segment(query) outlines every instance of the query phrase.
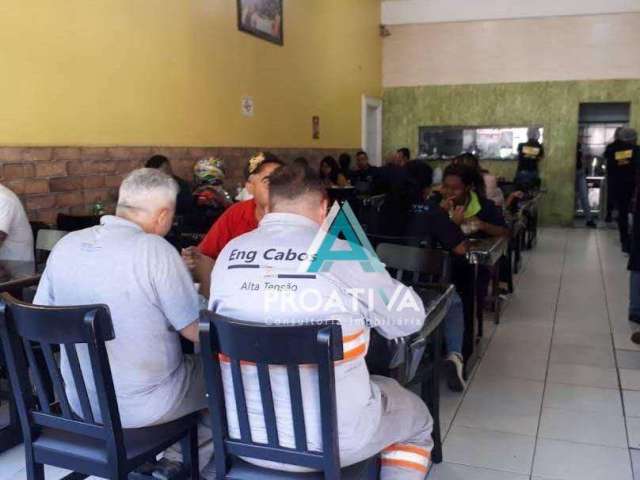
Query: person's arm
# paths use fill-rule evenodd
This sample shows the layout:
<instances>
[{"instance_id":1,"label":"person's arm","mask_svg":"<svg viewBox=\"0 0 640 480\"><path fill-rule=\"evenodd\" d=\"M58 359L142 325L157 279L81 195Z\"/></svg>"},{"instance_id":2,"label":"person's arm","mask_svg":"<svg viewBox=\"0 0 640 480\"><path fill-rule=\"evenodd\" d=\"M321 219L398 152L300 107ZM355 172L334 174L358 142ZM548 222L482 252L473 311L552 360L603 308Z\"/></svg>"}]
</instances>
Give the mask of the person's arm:
<instances>
[{"instance_id":1,"label":"person's arm","mask_svg":"<svg viewBox=\"0 0 640 480\"><path fill-rule=\"evenodd\" d=\"M179 333L185 338L190 341L194 343L199 343L199 321L194 321L186 327L182 329Z\"/></svg>"},{"instance_id":2,"label":"person's arm","mask_svg":"<svg viewBox=\"0 0 640 480\"><path fill-rule=\"evenodd\" d=\"M478 230L492 237L496 237L507 236L509 235L509 230L507 227L496 225L480 220L478 220Z\"/></svg>"},{"instance_id":3,"label":"person's arm","mask_svg":"<svg viewBox=\"0 0 640 480\"><path fill-rule=\"evenodd\" d=\"M458 257L466 254L468 250L468 243L466 238L459 225L449 218L445 211L441 210L430 219L431 227L433 234L439 243L447 250Z\"/></svg>"},{"instance_id":4,"label":"person's arm","mask_svg":"<svg viewBox=\"0 0 640 480\"><path fill-rule=\"evenodd\" d=\"M155 297L154 301L164 314L170 326L190 341L198 342L199 299L190 274L180 256L171 245L162 238L147 235L142 244L141 256L148 274Z\"/></svg>"},{"instance_id":5,"label":"person's arm","mask_svg":"<svg viewBox=\"0 0 640 480\"><path fill-rule=\"evenodd\" d=\"M4 242L8 237L10 232L10 229L15 213L14 207L12 203L4 199L0 199L0 246L1 248Z\"/></svg>"}]
</instances>

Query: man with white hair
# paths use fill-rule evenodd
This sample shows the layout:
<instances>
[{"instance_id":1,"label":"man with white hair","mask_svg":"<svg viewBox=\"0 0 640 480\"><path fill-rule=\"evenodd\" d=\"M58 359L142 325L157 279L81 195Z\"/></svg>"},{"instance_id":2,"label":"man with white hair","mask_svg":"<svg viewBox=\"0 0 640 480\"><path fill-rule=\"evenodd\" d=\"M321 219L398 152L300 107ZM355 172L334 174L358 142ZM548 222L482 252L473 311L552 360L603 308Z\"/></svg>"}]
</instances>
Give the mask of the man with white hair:
<instances>
[{"instance_id":1,"label":"man with white hair","mask_svg":"<svg viewBox=\"0 0 640 480\"><path fill-rule=\"evenodd\" d=\"M194 342L198 339L198 298L192 279L179 254L164 238L172 225L178 187L172 178L159 170L143 168L130 173L121 184L115 216L105 215L98 226L71 233L60 240L50 255L35 298L34 304L61 306L91 304L107 304L110 310L116 338L106 344L123 428L136 428L166 423L207 407L201 364L193 357L181 354L180 335ZM78 416L82 412L68 362L63 350L61 368L71 406ZM85 378L91 378L90 362L86 349L78 348L79 359ZM93 381L87 381L87 389L95 417L100 418L96 391Z\"/></svg>"}]
</instances>

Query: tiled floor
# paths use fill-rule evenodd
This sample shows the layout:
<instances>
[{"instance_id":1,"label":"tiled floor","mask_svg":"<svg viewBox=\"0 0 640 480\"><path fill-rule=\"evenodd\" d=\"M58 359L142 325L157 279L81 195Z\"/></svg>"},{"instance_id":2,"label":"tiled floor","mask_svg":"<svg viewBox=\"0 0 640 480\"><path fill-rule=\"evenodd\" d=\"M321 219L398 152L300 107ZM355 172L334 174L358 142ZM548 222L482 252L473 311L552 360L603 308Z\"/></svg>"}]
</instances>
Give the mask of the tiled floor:
<instances>
[{"instance_id":1,"label":"tiled floor","mask_svg":"<svg viewBox=\"0 0 640 480\"><path fill-rule=\"evenodd\" d=\"M633 329L627 321L628 276L625 259L618 247L615 230L545 229L536 249L527 255L525 269L516 282L517 290L507 302L501 324L494 330L487 349L465 394L457 395L445 391L443 401L443 427L446 434L444 449L445 462L432 470L429 480L520 480L529 479L604 480L625 480L640 477L640 449L640 424L640 349L628 340Z\"/></svg>"},{"instance_id":2,"label":"tiled floor","mask_svg":"<svg viewBox=\"0 0 640 480\"><path fill-rule=\"evenodd\" d=\"M446 434L444 448L445 462L432 470L429 480L579 480L631 480L635 465L636 479L640 480L640 349L628 340L632 330L626 319L628 287L625 259L618 249L614 230L545 229L537 248L527 255L525 268L517 280L517 290L508 301L501 324L497 327L487 318L485 342L488 346L465 394L453 394L444 387L442 401L443 430ZM22 449L18 447L0 455L0 480L21 480L26 478ZM58 480L66 472L53 468L46 471L47 480Z\"/></svg>"}]
</instances>

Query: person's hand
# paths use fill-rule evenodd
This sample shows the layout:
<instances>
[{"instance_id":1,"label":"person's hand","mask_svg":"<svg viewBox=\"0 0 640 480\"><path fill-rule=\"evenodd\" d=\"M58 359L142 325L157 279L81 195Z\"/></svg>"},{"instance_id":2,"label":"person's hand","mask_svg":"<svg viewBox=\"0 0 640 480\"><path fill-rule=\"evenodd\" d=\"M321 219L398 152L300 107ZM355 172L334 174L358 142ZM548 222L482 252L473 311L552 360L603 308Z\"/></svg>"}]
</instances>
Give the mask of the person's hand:
<instances>
[{"instance_id":1,"label":"person's hand","mask_svg":"<svg viewBox=\"0 0 640 480\"><path fill-rule=\"evenodd\" d=\"M448 213L450 213L454 208L454 197L443 197L443 198L440 203L440 207Z\"/></svg>"},{"instance_id":2,"label":"person's hand","mask_svg":"<svg viewBox=\"0 0 640 480\"><path fill-rule=\"evenodd\" d=\"M198 249L197 247L193 246L181 250L181 256L184 262L188 269L192 272L196 269L200 259L203 255Z\"/></svg>"},{"instance_id":3,"label":"person's hand","mask_svg":"<svg viewBox=\"0 0 640 480\"><path fill-rule=\"evenodd\" d=\"M451 220L459 226L460 226L464 223L465 219L464 215L465 213L465 207L461 206L456 206L453 210L451 214Z\"/></svg>"}]
</instances>

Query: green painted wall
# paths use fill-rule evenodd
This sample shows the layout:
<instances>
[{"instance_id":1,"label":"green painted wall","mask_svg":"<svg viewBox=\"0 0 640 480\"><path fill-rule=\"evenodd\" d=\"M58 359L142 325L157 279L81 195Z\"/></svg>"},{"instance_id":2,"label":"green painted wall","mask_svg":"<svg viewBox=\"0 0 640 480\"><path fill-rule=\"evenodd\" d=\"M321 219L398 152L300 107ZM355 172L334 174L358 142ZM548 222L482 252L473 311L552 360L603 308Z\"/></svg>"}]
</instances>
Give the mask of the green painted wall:
<instances>
[{"instance_id":1,"label":"green painted wall","mask_svg":"<svg viewBox=\"0 0 640 480\"><path fill-rule=\"evenodd\" d=\"M413 152L417 151L419 126L462 125L507 126L537 124L544 125L546 157L541 165L541 177L548 192L544 199L541 210L542 221L547 224L570 224L573 220L575 153L578 131L579 104L585 102L632 102L631 125L640 130L640 80L611 80L603 81L546 82L473 85L404 87L384 89L383 148L386 155L402 146L409 146ZM496 162L486 162L482 165L498 176L512 177L515 172L516 162Z\"/></svg>"}]
</instances>

